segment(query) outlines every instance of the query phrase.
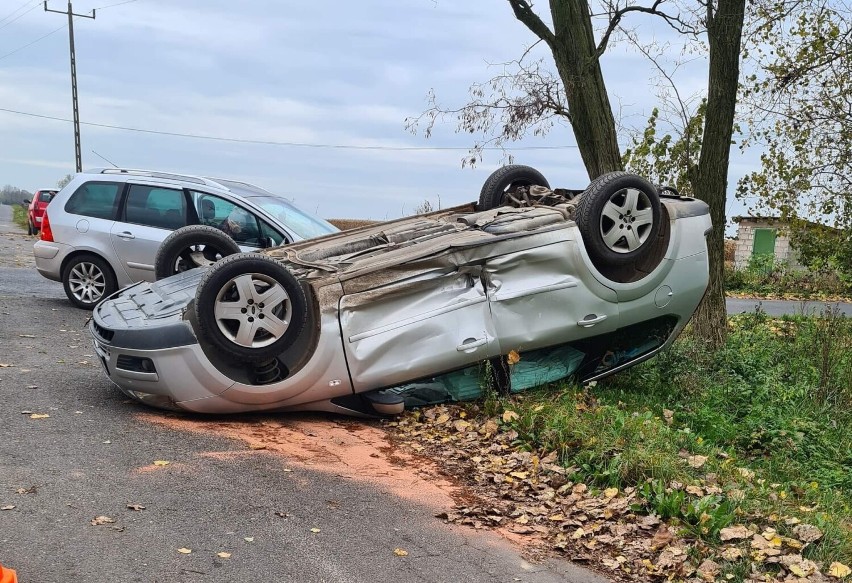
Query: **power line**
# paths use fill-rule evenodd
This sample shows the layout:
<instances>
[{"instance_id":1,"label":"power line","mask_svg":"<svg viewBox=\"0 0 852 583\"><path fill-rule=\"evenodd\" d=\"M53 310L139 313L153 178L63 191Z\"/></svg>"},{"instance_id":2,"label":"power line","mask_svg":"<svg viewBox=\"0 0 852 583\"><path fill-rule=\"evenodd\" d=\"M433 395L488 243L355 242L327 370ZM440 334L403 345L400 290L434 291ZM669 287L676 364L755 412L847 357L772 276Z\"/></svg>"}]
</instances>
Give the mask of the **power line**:
<instances>
[{"instance_id":1,"label":"power line","mask_svg":"<svg viewBox=\"0 0 852 583\"><path fill-rule=\"evenodd\" d=\"M24 45L1 56L0 57L0 61L32 45L37 43L67 27L67 24L63 24L63 25L39 38L34 40L29 43Z\"/></svg>"},{"instance_id":2,"label":"power line","mask_svg":"<svg viewBox=\"0 0 852 583\"><path fill-rule=\"evenodd\" d=\"M74 17L90 18L94 20L97 12L93 9L91 15L79 14L73 13L72 2L68 0L67 9L65 12L47 8L47 0L46 0L44 2L44 11L62 14L68 18L67 24L69 31L69 45L73 114L76 172L82 172L82 162L80 128L76 67L74 35L74 26L73 28Z\"/></svg>"},{"instance_id":3,"label":"power line","mask_svg":"<svg viewBox=\"0 0 852 583\"><path fill-rule=\"evenodd\" d=\"M27 0L27 1L23 3L20 7L16 9L12 12L6 16L1 19L0 18L0 23L8 19L14 15L22 9L28 5L29 5L31 0ZM39 1L41 0L37 0L37 2Z\"/></svg>"},{"instance_id":4,"label":"power line","mask_svg":"<svg viewBox=\"0 0 852 583\"><path fill-rule=\"evenodd\" d=\"M13 19L0 26L0 31L18 20L36 8L37 8L40 2L35 3L30 9L24 12Z\"/></svg>"},{"instance_id":5,"label":"power line","mask_svg":"<svg viewBox=\"0 0 852 583\"><path fill-rule=\"evenodd\" d=\"M0 57L0 61L24 49L37 43L67 27L67 24L63 24L62 26L28 43L1 56ZM96 8L91 11L94 15L95 10L103 10L137 1L139 0L125 0L125 1Z\"/></svg>"},{"instance_id":6,"label":"power line","mask_svg":"<svg viewBox=\"0 0 852 583\"><path fill-rule=\"evenodd\" d=\"M336 144L324 144L245 139L154 130L88 122L79 122L83 125L102 128L150 134L225 142L307 148L388 151L468 151L472 148L462 147L438 146L379 146ZM6 108L0 108L3 112L56 121L69 122L74 121L64 118L14 110ZM563 145L559 146L527 146L507 147L506 150L551 150L574 149L579 146L573 145ZM495 147L484 147L483 150L492 151L501 151L505 148Z\"/></svg>"},{"instance_id":7,"label":"power line","mask_svg":"<svg viewBox=\"0 0 852 583\"><path fill-rule=\"evenodd\" d=\"M134 2L139 1L137 0L126 0L119 2L100 7L95 8L94 10L103 10L114 7Z\"/></svg>"}]
</instances>

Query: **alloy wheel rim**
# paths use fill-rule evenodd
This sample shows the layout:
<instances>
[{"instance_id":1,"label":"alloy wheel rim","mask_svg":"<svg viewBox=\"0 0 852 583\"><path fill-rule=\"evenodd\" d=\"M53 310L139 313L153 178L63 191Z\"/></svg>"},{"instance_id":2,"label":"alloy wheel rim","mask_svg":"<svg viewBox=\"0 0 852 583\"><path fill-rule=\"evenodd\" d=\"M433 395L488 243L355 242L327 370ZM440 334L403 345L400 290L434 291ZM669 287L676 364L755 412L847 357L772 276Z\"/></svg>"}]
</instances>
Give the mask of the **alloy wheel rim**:
<instances>
[{"instance_id":1,"label":"alloy wheel rim","mask_svg":"<svg viewBox=\"0 0 852 583\"><path fill-rule=\"evenodd\" d=\"M625 188L613 194L603 207L600 220L600 234L606 247L612 251L622 254L630 253L640 248L648 239L651 233L653 224L653 207L649 196L644 192L635 188Z\"/></svg>"},{"instance_id":2,"label":"alloy wheel rim","mask_svg":"<svg viewBox=\"0 0 852 583\"><path fill-rule=\"evenodd\" d=\"M95 264L88 262L82 262L75 265L69 273L68 282L72 295L78 300L88 304L95 303L102 298L106 289L106 277L102 270Z\"/></svg>"},{"instance_id":3,"label":"alloy wheel rim","mask_svg":"<svg viewBox=\"0 0 852 583\"><path fill-rule=\"evenodd\" d=\"M239 346L247 348L261 348L272 344L281 338L289 327L292 315L292 303L286 291L280 283L273 278L264 274L250 273L237 276L231 279L220 288L214 304L214 317L219 331L230 341Z\"/></svg>"}]
</instances>

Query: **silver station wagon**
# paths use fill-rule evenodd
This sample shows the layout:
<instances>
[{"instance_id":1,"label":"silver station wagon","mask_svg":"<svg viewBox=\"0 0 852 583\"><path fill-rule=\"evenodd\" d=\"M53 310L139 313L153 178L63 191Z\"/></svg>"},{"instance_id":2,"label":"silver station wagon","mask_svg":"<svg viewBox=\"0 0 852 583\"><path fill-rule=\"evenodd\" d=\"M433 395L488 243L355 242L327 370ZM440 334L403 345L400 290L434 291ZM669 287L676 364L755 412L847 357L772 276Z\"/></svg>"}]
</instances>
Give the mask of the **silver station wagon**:
<instances>
[{"instance_id":1,"label":"silver station wagon","mask_svg":"<svg viewBox=\"0 0 852 583\"><path fill-rule=\"evenodd\" d=\"M582 382L604 377L655 355L679 334L702 299L709 278L705 236L712 227L707 205L622 171L595 179L585 190L551 189L544 176L530 167L513 165L500 168L485 182L478 202L249 253L235 253L206 266L126 288L96 306L89 328L106 375L129 397L157 407L207 413L225 413L266 410L320 410L367 415L398 414L405 406L475 398L488 384L502 391L516 391L570 377ZM184 239L165 254L180 255L188 242Z\"/></svg>"},{"instance_id":2,"label":"silver station wagon","mask_svg":"<svg viewBox=\"0 0 852 583\"><path fill-rule=\"evenodd\" d=\"M79 308L91 309L105 297L134 282L156 280L155 259L160 245L175 230L191 224L199 227L195 232L217 227L231 235L229 250L251 250L293 242L339 231L335 227L296 208L286 200L256 186L231 180L212 179L153 171L120 169L97 169L77 174L52 200L40 225L41 239L34 244L34 252L37 269L46 278L62 282L68 299ZM218 256L211 247L205 259L208 263ZM192 260L186 255L184 262Z\"/></svg>"}]
</instances>

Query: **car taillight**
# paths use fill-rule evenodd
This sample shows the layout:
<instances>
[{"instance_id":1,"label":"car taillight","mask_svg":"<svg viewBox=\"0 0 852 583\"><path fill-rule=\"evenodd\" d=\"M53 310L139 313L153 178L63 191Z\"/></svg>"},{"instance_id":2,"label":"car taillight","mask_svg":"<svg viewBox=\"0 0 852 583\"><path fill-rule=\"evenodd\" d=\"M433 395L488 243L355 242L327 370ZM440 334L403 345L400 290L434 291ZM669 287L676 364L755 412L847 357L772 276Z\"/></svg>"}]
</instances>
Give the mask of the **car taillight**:
<instances>
[{"instance_id":1,"label":"car taillight","mask_svg":"<svg viewBox=\"0 0 852 583\"><path fill-rule=\"evenodd\" d=\"M45 210L42 220L40 235L40 239L43 241L53 242L54 241L49 221L48 213Z\"/></svg>"}]
</instances>

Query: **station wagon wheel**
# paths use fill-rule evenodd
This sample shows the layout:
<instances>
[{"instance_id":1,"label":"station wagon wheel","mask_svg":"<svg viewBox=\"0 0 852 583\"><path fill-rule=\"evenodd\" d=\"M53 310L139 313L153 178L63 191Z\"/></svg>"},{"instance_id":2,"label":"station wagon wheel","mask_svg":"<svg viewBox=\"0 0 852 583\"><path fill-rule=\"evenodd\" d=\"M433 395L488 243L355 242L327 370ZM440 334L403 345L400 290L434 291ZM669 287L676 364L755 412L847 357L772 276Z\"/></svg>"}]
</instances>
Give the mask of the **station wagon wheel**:
<instances>
[{"instance_id":1,"label":"station wagon wheel","mask_svg":"<svg viewBox=\"0 0 852 583\"><path fill-rule=\"evenodd\" d=\"M240 252L238 244L224 232L216 228L205 225L190 225L176 230L166 237L158 249L155 259L155 276L157 280L198 267L208 266L225 257Z\"/></svg>"},{"instance_id":2,"label":"station wagon wheel","mask_svg":"<svg viewBox=\"0 0 852 583\"><path fill-rule=\"evenodd\" d=\"M250 253L240 253L217 262L203 277L196 293L195 313L201 337L231 357L248 362L262 362L278 356L298 339L304 327L307 314L307 301L301 284L281 263L269 257Z\"/></svg>"},{"instance_id":3,"label":"station wagon wheel","mask_svg":"<svg viewBox=\"0 0 852 583\"><path fill-rule=\"evenodd\" d=\"M116 278L109 264L101 258L93 255L77 255L64 268L62 274L62 282L67 296L72 303L79 308L91 310L104 298L114 293L117 289Z\"/></svg>"},{"instance_id":4,"label":"station wagon wheel","mask_svg":"<svg viewBox=\"0 0 852 583\"><path fill-rule=\"evenodd\" d=\"M548 181L539 171L529 166L521 165L508 165L500 168L491 174L485 182L481 190L477 210L481 211L493 209L507 204L507 195L522 186L531 186L535 185L550 188Z\"/></svg>"},{"instance_id":5,"label":"station wagon wheel","mask_svg":"<svg viewBox=\"0 0 852 583\"><path fill-rule=\"evenodd\" d=\"M628 265L645 256L659 232L661 215L659 194L653 184L638 176L624 172L613 172L602 176L593 181L580 197L576 213L576 221L587 250L593 261L615 266Z\"/></svg>"}]
</instances>

